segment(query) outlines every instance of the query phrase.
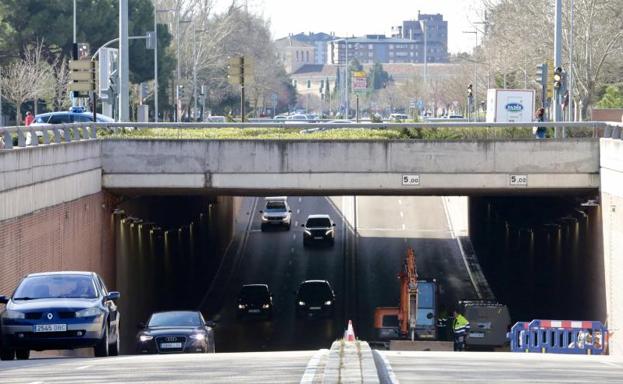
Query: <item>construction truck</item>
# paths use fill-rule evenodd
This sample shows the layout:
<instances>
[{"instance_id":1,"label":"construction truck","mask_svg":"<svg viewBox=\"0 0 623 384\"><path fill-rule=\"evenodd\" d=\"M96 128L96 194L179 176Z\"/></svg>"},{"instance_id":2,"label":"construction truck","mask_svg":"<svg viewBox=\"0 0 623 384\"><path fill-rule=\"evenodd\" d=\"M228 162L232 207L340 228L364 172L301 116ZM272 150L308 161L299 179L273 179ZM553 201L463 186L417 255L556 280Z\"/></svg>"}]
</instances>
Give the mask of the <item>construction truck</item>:
<instances>
[{"instance_id":1,"label":"construction truck","mask_svg":"<svg viewBox=\"0 0 623 384\"><path fill-rule=\"evenodd\" d=\"M398 275L400 282L400 302L398 307L376 307L374 317L374 324L377 340L383 343L393 340L403 339L410 340L437 340L437 280L418 280L413 249L409 248L402 269Z\"/></svg>"}]
</instances>

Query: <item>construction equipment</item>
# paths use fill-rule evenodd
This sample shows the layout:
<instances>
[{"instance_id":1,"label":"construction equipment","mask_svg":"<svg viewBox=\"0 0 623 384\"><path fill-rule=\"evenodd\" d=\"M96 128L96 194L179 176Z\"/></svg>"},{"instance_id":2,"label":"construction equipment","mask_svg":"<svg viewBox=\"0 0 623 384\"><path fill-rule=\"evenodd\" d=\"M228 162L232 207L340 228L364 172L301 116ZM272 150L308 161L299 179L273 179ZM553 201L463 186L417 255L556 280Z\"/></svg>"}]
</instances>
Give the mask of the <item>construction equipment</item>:
<instances>
[{"instance_id":1,"label":"construction equipment","mask_svg":"<svg viewBox=\"0 0 623 384\"><path fill-rule=\"evenodd\" d=\"M506 305L500 304L495 301L489 300L465 300L459 302L460 310L470 322L470 330L466 342L467 349L489 349L503 346L508 342L507 333L510 328L511 322L509 311Z\"/></svg>"},{"instance_id":2,"label":"construction equipment","mask_svg":"<svg viewBox=\"0 0 623 384\"><path fill-rule=\"evenodd\" d=\"M415 256L412 248L408 248L402 271L398 275L400 282L400 300L399 307L376 307L374 317L374 326L378 340L407 339L413 340L420 339L436 340L437 336L436 324L437 320L437 286L435 280L417 280Z\"/></svg>"}]
</instances>

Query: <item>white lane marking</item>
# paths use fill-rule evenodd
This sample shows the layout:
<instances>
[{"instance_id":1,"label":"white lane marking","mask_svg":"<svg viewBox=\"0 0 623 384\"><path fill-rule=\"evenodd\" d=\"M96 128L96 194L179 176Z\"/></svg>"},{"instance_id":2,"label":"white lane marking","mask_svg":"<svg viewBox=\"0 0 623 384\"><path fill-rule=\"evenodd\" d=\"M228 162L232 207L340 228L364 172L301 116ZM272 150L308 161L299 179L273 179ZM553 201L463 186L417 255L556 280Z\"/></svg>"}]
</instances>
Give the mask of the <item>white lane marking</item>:
<instances>
[{"instance_id":1,"label":"white lane marking","mask_svg":"<svg viewBox=\"0 0 623 384\"><path fill-rule=\"evenodd\" d=\"M391 384L398 384L399 382L393 370L389 361L384 354L378 351L375 351L381 358L383 362L385 370L389 379Z\"/></svg>"},{"instance_id":2,"label":"white lane marking","mask_svg":"<svg viewBox=\"0 0 623 384\"><path fill-rule=\"evenodd\" d=\"M250 233L254 233L261 232L261 229L253 229L249 230Z\"/></svg>"},{"instance_id":3,"label":"white lane marking","mask_svg":"<svg viewBox=\"0 0 623 384\"><path fill-rule=\"evenodd\" d=\"M608 361L601 361L601 363L611 366L618 368L621 368L621 366L612 362Z\"/></svg>"},{"instance_id":4,"label":"white lane marking","mask_svg":"<svg viewBox=\"0 0 623 384\"><path fill-rule=\"evenodd\" d=\"M290 253L294 253L294 248L291 248L290 251Z\"/></svg>"},{"instance_id":5,"label":"white lane marking","mask_svg":"<svg viewBox=\"0 0 623 384\"><path fill-rule=\"evenodd\" d=\"M298 199L299 204L301 201L302 203L302 199L300 196Z\"/></svg>"},{"instance_id":6,"label":"white lane marking","mask_svg":"<svg viewBox=\"0 0 623 384\"><path fill-rule=\"evenodd\" d=\"M400 205L402 205L402 201L400 198L398 201L399 206Z\"/></svg>"},{"instance_id":7,"label":"white lane marking","mask_svg":"<svg viewBox=\"0 0 623 384\"><path fill-rule=\"evenodd\" d=\"M77 370L83 370L88 368L92 366L93 365L85 365L87 366L83 366L75 368Z\"/></svg>"},{"instance_id":8,"label":"white lane marking","mask_svg":"<svg viewBox=\"0 0 623 384\"><path fill-rule=\"evenodd\" d=\"M300 214L300 209L297 209L296 212L298 214Z\"/></svg>"},{"instance_id":9,"label":"white lane marking","mask_svg":"<svg viewBox=\"0 0 623 384\"><path fill-rule=\"evenodd\" d=\"M292 237L294 241L296 238L296 234L292 234L294 235Z\"/></svg>"},{"instance_id":10,"label":"white lane marking","mask_svg":"<svg viewBox=\"0 0 623 384\"><path fill-rule=\"evenodd\" d=\"M474 277L468 262L466 256L465 252L460 241L460 238L456 236L453 225L447 205L446 198L442 196L442 203L446 217L448 225L452 238L456 240L466 269L473 286L479 299L482 299L482 295Z\"/></svg>"},{"instance_id":11,"label":"white lane marking","mask_svg":"<svg viewBox=\"0 0 623 384\"><path fill-rule=\"evenodd\" d=\"M405 224L401 224L403 225L401 226L403 231L406 230L406 225Z\"/></svg>"},{"instance_id":12,"label":"white lane marking","mask_svg":"<svg viewBox=\"0 0 623 384\"><path fill-rule=\"evenodd\" d=\"M298 221L295 221L295 227L298 227L299 224Z\"/></svg>"},{"instance_id":13,"label":"white lane marking","mask_svg":"<svg viewBox=\"0 0 623 384\"><path fill-rule=\"evenodd\" d=\"M328 349L321 349L315 353L309 361L307 365L303 375L301 379L300 384L311 384L315 382L315 376L321 359L328 353Z\"/></svg>"},{"instance_id":14,"label":"white lane marking","mask_svg":"<svg viewBox=\"0 0 623 384\"><path fill-rule=\"evenodd\" d=\"M30 384L44 384L44 382L42 381L37 381L33 382L28 383Z\"/></svg>"},{"instance_id":15,"label":"white lane marking","mask_svg":"<svg viewBox=\"0 0 623 384\"><path fill-rule=\"evenodd\" d=\"M404 218L404 214L403 211L400 211L400 217L403 218Z\"/></svg>"}]
</instances>

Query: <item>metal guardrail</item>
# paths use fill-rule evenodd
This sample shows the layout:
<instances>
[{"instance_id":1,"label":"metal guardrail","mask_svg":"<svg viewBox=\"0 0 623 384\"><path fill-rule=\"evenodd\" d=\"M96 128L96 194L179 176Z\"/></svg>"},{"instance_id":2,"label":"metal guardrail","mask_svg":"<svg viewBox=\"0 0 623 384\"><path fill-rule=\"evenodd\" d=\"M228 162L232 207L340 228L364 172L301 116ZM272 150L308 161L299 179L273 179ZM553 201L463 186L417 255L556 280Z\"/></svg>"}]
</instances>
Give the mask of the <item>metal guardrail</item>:
<instances>
[{"instance_id":1,"label":"metal guardrail","mask_svg":"<svg viewBox=\"0 0 623 384\"><path fill-rule=\"evenodd\" d=\"M40 145L55 144L66 142L97 139L97 130L116 132L121 130L154 129L164 128L169 129L209 129L236 128L297 128L309 132L339 128L354 129L373 129L378 130L407 128L412 129L471 128L507 129L516 128L532 128L536 125L547 128L562 128L562 138L571 137L566 133L571 133L575 130L589 130L583 137L601 138L606 137L623 139L623 123L597 122L564 122L498 123L476 122L433 122L411 123L313 123L278 121L244 123L236 122L214 123L175 123L171 122L151 123L126 122L118 123L79 123L32 126L27 127L23 126L0 127L0 149L11 149L15 147L32 147Z\"/></svg>"}]
</instances>

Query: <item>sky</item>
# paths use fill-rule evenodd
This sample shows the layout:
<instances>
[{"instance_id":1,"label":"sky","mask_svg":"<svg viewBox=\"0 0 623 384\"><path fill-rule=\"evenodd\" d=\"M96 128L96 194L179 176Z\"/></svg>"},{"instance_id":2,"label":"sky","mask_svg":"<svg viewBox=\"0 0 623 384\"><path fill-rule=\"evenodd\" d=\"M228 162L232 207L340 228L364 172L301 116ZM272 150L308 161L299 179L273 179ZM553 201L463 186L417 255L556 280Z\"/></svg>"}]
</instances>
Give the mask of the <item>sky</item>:
<instances>
[{"instance_id":1,"label":"sky","mask_svg":"<svg viewBox=\"0 0 623 384\"><path fill-rule=\"evenodd\" d=\"M475 44L475 34L466 34L462 31L474 31L474 22L482 21L482 0L379 0L375 1L329 0L248 0L249 9L255 13L261 14L270 20L272 34L275 39L287 36L289 33L310 32L334 32L338 36L360 36L366 34L391 34L391 26L401 25L403 20L417 19L418 9L423 13L441 13L448 22L449 31L448 48L451 53L470 52Z\"/></svg>"}]
</instances>

